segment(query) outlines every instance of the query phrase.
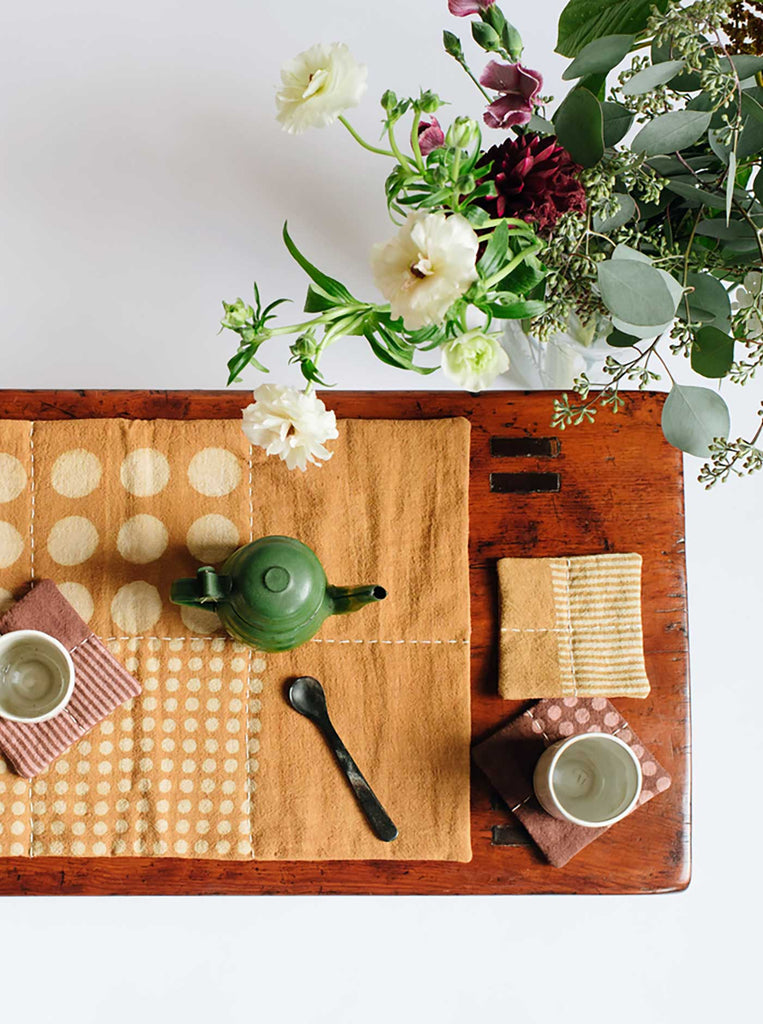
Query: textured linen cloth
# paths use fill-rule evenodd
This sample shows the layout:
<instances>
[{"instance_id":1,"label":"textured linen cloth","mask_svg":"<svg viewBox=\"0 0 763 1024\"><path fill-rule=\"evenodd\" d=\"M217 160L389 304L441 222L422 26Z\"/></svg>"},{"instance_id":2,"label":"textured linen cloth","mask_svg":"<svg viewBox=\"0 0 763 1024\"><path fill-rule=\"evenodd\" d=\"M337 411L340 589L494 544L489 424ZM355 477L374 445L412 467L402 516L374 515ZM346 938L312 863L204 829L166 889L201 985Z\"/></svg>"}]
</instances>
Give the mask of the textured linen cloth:
<instances>
[{"instance_id":1,"label":"textured linen cloth","mask_svg":"<svg viewBox=\"0 0 763 1024\"><path fill-rule=\"evenodd\" d=\"M28 779L37 775L46 768L61 754L119 706L140 693L140 685L106 649L50 580L41 580L24 598L0 619L0 634L29 629L41 630L58 639L70 652L75 670L75 685L70 701L60 714L42 723L22 723L0 719L0 751L18 774Z\"/></svg>"},{"instance_id":2,"label":"textured linen cloth","mask_svg":"<svg viewBox=\"0 0 763 1024\"><path fill-rule=\"evenodd\" d=\"M534 796L532 780L535 766L546 747L571 735L588 732L606 732L616 735L631 747L641 762L643 783L639 806L670 787L671 777L646 747L611 703L603 697L589 698L566 697L556 700L540 701L472 749L474 761L485 774L553 866L561 867L595 839L612 827L586 828L555 818L544 811Z\"/></svg>"},{"instance_id":3,"label":"textured linen cloth","mask_svg":"<svg viewBox=\"0 0 763 1024\"><path fill-rule=\"evenodd\" d=\"M641 607L641 556L637 554L608 554L566 558L505 558L498 561L501 620L499 670L499 693L505 700L561 696L610 696L647 697L650 688L644 665Z\"/></svg>"},{"instance_id":4,"label":"textured linen cloth","mask_svg":"<svg viewBox=\"0 0 763 1024\"><path fill-rule=\"evenodd\" d=\"M332 460L303 474L249 446L238 420L188 421L108 419L40 422L0 421L0 601L9 602L30 579L51 578L109 650L142 685L142 693L112 713L29 784L13 778L0 758L0 855L164 856L234 860L375 858L467 860L471 857L469 806L470 691L469 674L468 486L469 423L462 419L422 421L342 421ZM210 611L173 606L168 599L172 579L194 575L199 564L217 564L249 539L279 533L297 537L315 549L333 585L381 584L389 592L386 600L346 616L329 618L313 640L292 653L262 655L231 640ZM390 845L376 841L316 727L292 710L283 698L286 681L299 674L315 674L324 684L336 728L399 828L401 837Z\"/></svg>"}]
</instances>

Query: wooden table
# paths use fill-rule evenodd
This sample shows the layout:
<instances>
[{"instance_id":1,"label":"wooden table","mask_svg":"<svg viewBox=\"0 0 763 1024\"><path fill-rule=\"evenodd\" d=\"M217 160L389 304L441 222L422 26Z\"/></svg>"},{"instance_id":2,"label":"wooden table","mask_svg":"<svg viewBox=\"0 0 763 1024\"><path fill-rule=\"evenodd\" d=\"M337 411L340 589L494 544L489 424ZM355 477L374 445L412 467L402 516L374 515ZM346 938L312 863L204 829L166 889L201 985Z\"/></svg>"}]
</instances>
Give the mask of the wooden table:
<instances>
[{"instance_id":1,"label":"wooden table","mask_svg":"<svg viewBox=\"0 0 763 1024\"><path fill-rule=\"evenodd\" d=\"M481 739L524 706L499 699L496 688L497 614L495 559L504 556L550 556L636 550L643 555L643 610L646 663L653 691L647 701L617 699L617 707L674 777L672 787L593 843L562 869L550 868L476 768L472 778L472 863L369 861L337 862L234 862L128 858L0 858L0 894L158 894L337 893L350 894L651 893L684 889L690 880L690 740L682 456L663 440L659 424L664 395L636 393L617 417L602 412L596 422L560 433L550 430L551 393L490 392L477 396L452 392L328 392L322 397L341 417L406 419L464 416L471 420L470 543L472 606L472 718L474 739ZM51 419L75 417L234 418L250 399L249 392L0 391L0 418Z\"/></svg>"}]
</instances>

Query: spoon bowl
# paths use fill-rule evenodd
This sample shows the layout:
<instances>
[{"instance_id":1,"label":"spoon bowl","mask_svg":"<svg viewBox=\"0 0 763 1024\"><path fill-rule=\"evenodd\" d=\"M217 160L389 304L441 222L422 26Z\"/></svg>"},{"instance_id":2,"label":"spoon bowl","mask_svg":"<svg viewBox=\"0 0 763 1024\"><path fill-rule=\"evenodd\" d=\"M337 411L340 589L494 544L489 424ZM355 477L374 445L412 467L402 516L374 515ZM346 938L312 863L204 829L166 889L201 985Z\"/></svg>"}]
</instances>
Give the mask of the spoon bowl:
<instances>
[{"instance_id":1,"label":"spoon bowl","mask_svg":"<svg viewBox=\"0 0 763 1024\"><path fill-rule=\"evenodd\" d=\"M321 684L316 678L309 676L302 676L293 681L289 687L288 696L289 701L293 708L301 714L315 721L327 715L327 709L325 693Z\"/></svg>"}]
</instances>

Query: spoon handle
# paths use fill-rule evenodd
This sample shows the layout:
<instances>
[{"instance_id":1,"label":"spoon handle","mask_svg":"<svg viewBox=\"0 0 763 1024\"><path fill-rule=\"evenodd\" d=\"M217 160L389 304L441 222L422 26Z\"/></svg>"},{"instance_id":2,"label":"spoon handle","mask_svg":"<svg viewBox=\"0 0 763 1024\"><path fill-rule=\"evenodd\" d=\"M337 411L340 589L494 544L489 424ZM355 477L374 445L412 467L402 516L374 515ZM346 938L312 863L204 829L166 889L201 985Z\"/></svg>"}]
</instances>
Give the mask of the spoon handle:
<instances>
[{"instance_id":1,"label":"spoon handle","mask_svg":"<svg viewBox=\"0 0 763 1024\"><path fill-rule=\"evenodd\" d=\"M324 734L364 813L377 837L384 842L391 842L397 838L398 830L378 799L334 728L330 720L326 718L322 724Z\"/></svg>"}]
</instances>

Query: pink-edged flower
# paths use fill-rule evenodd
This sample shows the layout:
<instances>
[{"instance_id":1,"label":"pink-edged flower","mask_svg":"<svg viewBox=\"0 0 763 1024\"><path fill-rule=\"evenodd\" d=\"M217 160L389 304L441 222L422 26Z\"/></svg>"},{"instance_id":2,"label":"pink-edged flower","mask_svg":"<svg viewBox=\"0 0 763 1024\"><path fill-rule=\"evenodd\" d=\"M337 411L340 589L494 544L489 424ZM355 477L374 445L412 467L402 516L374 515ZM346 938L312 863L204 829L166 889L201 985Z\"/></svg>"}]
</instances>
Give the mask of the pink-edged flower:
<instances>
[{"instance_id":1,"label":"pink-edged flower","mask_svg":"<svg viewBox=\"0 0 763 1024\"><path fill-rule=\"evenodd\" d=\"M495 0L448 0L448 5L450 13L455 16L464 17L476 14L492 6Z\"/></svg>"},{"instance_id":2,"label":"pink-edged flower","mask_svg":"<svg viewBox=\"0 0 763 1024\"><path fill-rule=\"evenodd\" d=\"M493 128L507 128L528 123L533 112L533 102L542 87L543 79L539 72L526 68L519 64L500 64L495 61L490 61L479 80L482 85L502 94L490 104L484 115L485 124Z\"/></svg>"},{"instance_id":3,"label":"pink-edged flower","mask_svg":"<svg viewBox=\"0 0 763 1024\"><path fill-rule=\"evenodd\" d=\"M430 121L420 121L418 128L418 142L420 151L422 156L426 156L434 150L443 146L445 141L445 135L437 119L432 117Z\"/></svg>"}]
</instances>

